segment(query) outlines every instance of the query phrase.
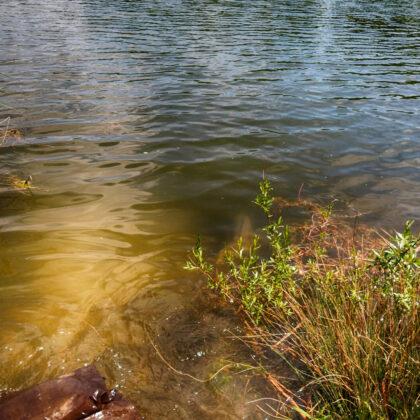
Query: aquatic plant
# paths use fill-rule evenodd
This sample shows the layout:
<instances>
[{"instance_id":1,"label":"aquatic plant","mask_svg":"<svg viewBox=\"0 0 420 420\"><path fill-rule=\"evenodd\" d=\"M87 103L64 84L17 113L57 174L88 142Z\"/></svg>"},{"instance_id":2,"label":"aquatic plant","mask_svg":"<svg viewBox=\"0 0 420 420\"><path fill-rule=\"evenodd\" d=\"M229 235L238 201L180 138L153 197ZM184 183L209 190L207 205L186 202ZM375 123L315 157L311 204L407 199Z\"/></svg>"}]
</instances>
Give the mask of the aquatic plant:
<instances>
[{"instance_id":1,"label":"aquatic plant","mask_svg":"<svg viewBox=\"0 0 420 420\"><path fill-rule=\"evenodd\" d=\"M0 191L13 191L25 195L31 195L33 189L39 189L31 183L33 180L31 175L28 175L26 179L22 179L15 175L6 175L4 176L0 175Z\"/></svg>"},{"instance_id":2,"label":"aquatic plant","mask_svg":"<svg viewBox=\"0 0 420 420\"><path fill-rule=\"evenodd\" d=\"M11 120L11 119L12 118L8 117L1 121L0 121L0 140L1 138L0 144L1 146L6 144L11 141L15 141L14 142L22 140L22 135L20 131L16 128L9 128ZM3 125L5 127L1 127Z\"/></svg>"},{"instance_id":3,"label":"aquatic plant","mask_svg":"<svg viewBox=\"0 0 420 420\"><path fill-rule=\"evenodd\" d=\"M207 262L199 239L185 268L199 270L207 278L208 286L240 309L248 332L242 339L262 355L260 362L266 377L278 394L280 405L294 411L302 418L391 419L408 419L420 416L420 399L418 389L419 352L418 341L420 325L418 317L420 284L418 272L419 264L418 254L420 239L411 232L412 222L407 222L403 233L397 233L393 239L382 237L371 230L353 225L333 211L333 203L324 206L300 200L290 202L273 198L270 182L266 178L260 185L260 192L255 201L267 216L267 223L260 234L256 234L250 246L244 246L241 237L235 246L224 251L224 265L214 265ZM287 225L278 213L285 206L304 208L308 213L307 222L300 225ZM276 360L285 360L296 374L294 385L286 387L275 368ZM290 414L270 405L271 415L278 418L290 418Z\"/></svg>"}]
</instances>

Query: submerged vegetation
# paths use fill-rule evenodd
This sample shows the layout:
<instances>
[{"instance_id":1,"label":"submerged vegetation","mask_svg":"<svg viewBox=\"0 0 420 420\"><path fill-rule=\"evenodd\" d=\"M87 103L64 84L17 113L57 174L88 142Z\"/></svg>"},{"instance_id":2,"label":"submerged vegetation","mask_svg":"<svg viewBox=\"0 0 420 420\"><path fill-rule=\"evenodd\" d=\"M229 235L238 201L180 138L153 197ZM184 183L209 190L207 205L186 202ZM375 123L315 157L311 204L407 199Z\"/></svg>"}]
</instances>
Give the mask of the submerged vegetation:
<instances>
[{"instance_id":1,"label":"submerged vegetation","mask_svg":"<svg viewBox=\"0 0 420 420\"><path fill-rule=\"evenodd\" d=\"M16 191L20 193L25 195L30 194L32 189L37 188L32 185L32 176L28 175L26 179L22 179L15 175L0 175L0 191ZM11 118L10 116L0 121L0 146L10 146L22 141L23 137L22 133L19 129L15 128L10 128L11 122Z\"/></svg>"},{"instance_id":2,"label":"submerged vegetation","mask_svg":"<svg viewBox=\"0 0 420 420\"><path fill-rule=\"evenodd\" d=\"M273 198L271 184L265 179L260 185L260 193L254 202L266 213L267 223L260 234L256 234L248 245L241 237L235 246L225 251L223 264L214 266L207 261L198 240L186 268L201 271L207 278L209 287L217 291L244 314L247 335L244 339L260 356L260 369L278 393L279 403L266 408L276 418L290 417L291 409L301 418L394 419L414 418L420 415L420 402L418 382L419 358L419 282L417 254L420 242L411 232L412 221L407 223L403 233L397 233L393 239L385 239L369 229L355 228L334 212L332 204L324 207L298 199L292 203ZM301 226L287 225L279 214L286 205L307 211L307 222ZM287 362L295 373L294 383L285 382L276 371L275 360Z\"/></svg>"},{"instance_id":3,"label":"submerged vegetation","mask_svg":"<svg viewBox=\"0 0 420 420\"><path fill-rule=\"evenodd\" d=\"M8 117L0 121L0 146L2 146L11 143L17 142L22 140L22 133L16 128L10 128L11 119L12 118Z\"/></svg>"}]
</instances>

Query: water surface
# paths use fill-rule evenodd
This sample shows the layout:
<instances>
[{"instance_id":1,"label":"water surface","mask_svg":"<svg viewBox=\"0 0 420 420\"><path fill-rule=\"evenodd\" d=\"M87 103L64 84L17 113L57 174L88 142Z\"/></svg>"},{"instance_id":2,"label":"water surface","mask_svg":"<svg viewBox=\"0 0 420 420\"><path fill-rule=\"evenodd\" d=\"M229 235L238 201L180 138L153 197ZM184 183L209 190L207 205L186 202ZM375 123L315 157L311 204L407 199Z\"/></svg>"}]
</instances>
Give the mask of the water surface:
<instances>
[{"instance_id":1,"label":"water surface","mask_svg":"<svg viewBox=\"0 0 420 420\"><path fill-rule=\"evenodd\" d=\"M263 172L270 177L279 196L295 197L302 182L304 198L324 203L334 196L364 213L366 223L400 230L405 220L417 218L420 201L419 150L419 9L417 1L336 1L332 0L246 1L187 1L11 0L0 3L0 120L11 116L11 125L23 134L22 140L9 140L0 147L0 326L0 389L18 389L92 362L137 405L147 418L257 418L255 404L244 404L260 393L257 383L247 396L245 382L225 375L216 383L201 384L171 371L151 347L150 338L177 369L204 378L220 367L221 359L250 358L240 344L229 340L228 331L237 331L238 318L206 297L203 280L182 270L188 253L199 231L213 256L244 227L257 226L264 220L251 202ZM7 184L10 175L24 179L30 174L34 177L32 194L23 194Z\"/></svg>"}]
</instances>

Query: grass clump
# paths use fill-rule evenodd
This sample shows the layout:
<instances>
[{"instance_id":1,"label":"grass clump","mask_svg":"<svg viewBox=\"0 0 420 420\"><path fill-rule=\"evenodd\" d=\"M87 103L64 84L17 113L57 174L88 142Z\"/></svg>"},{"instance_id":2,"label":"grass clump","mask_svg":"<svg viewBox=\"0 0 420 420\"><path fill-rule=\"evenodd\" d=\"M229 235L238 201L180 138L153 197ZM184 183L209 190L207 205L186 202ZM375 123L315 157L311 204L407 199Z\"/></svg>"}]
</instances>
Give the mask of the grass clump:
<instances>
[{"instance_id":1,"label":"grass clump","mask_svg":"<svg viewBox=\"0 0 420 420\"><path fill-rule=\"evenodd\" d=\"M267 222L261 233L254 236L250 244L245 245L241 237L235 246L225 251L223 266L215 266L207 262L198 240L186 268L201 271L207 278L209 287L217 291L231 303L241 309L248 332L247 341L264 355L261 364L266 366L265 374L284 403L302 418L333 419L412 419L420 416L420 403L418 378L419 364L419 260L417 256L420 242L411 232L412 221L407 223L403 232L390 239L383 238L366 229L353 227L341 217L333 212L333 204L326 207L304 201L286 202L273 197L271 184L265 179L260 185L260 192L255 202L266 214ZM296 387L286 388L272 366L275 359L287 361L293 368L297 378ZM286 225L278 210L288 206L303 209L307 212L307 222L300 225ZM273 417L282 417L281 412L277 410Z\"/></svg>"}]
</instances>

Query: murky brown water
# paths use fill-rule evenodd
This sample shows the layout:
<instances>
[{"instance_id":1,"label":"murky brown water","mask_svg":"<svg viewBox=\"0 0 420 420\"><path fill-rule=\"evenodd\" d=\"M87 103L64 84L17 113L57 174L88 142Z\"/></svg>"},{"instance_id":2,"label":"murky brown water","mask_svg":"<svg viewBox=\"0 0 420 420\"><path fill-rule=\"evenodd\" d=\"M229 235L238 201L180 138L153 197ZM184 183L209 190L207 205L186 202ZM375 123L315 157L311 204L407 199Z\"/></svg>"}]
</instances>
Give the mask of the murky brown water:
<instances>
[{"instance_id":1,"label":"murky brown water","mask_svg":"<svg viewBox=\"0 0 420 420\"><path fill-rule=\"evenodd\" d=\"M238 327L235 315L207 300L202 281L181 268L199 231L213 256L234 237L241 220L249 219L254 227L263 220L251 202L263 170L271 178L278 194L294 197L303 182L305 197L322 201L335 196L366 212L366 221L387 228L400 228L407 218L417 218L420 201L419 152L419 10L417 1L186 1L12 0L0 2L0 120L11 116L11 127L21 130L23 140L9 140L0 147L0 389L22 388L92 362L142 410L146 418L256 418L255 404L244 404L258 395L258 383L245 395L245 381L227 374L206 385L174 373L163 363L150 343L149 335L176 369L204 378L219 369L222 359L247 360L247 352L226 333ZM33 194L23 194L7 184L9 175L23 178L33 175Z\"/></svg>"}]
</instances>

